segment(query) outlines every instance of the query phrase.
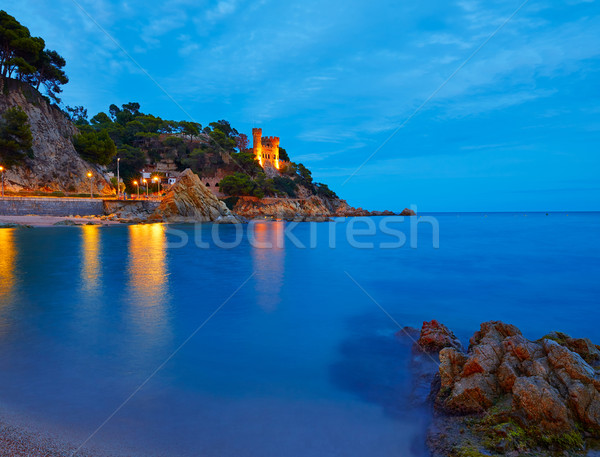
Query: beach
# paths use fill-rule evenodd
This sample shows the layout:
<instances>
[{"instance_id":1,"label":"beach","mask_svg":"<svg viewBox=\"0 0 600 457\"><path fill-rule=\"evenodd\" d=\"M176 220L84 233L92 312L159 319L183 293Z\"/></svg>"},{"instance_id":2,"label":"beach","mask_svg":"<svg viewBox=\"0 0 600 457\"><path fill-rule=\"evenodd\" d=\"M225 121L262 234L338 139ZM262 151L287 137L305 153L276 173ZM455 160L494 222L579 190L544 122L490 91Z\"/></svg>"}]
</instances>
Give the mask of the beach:
<instances>
[{"instance_id":1,"label":"beach","mask_svg":"<svg viewBox=\"0 0 600 457\"><path fill-rule=\"evenodd\" d=\"M47 227L64 224L65 221L73 221L77 225L119 225L120 221L114 221L99 217L100 216L80 216L68 217L46 216L34 215L16 216L0 215L0 226L13 224L22 226L43 227Z\"/></svg>"}]
</instances>

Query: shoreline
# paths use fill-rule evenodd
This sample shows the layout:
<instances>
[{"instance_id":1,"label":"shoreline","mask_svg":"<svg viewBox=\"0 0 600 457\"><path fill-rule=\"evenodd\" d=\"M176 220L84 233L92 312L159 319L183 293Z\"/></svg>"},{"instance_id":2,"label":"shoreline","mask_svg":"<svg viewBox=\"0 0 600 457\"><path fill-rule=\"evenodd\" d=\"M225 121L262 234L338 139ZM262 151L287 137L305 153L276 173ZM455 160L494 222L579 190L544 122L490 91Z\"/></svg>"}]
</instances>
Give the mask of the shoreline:
<instances>
[{"instance_id":1,"label":"shoreline","mask_svg":"<svg viewBox=\"0 0 600 457\"><path fill-rule=\"evenodd\" d=\"M29 215L22 216L0 215L0 229L4 225L10 225L14 224L15 228L24 227L41 227L64 226L68 226L72 225L76 226L93 225L101 226L118 225L123 224L119 221L111 220L98 216L51 216ZM65 225L65 221L72 221L74 224L66 223Z\"/></svg>"},{"instance_id":2,"label":"shoreline","mask_svg":"<svg viewBox=\"0 0 600 457\"><path fill-rule=\"evenodd\" d=\"M44 431L40 430L34 425L26 425L20 420L3 417L0 421L0 455L13 456L42 457L72 457L75 451L78 457L117 457L113 454L103 452L96 450L85 449L77 450L79 446L69 440L49 431Z\"/></svg>"}]
</instances>

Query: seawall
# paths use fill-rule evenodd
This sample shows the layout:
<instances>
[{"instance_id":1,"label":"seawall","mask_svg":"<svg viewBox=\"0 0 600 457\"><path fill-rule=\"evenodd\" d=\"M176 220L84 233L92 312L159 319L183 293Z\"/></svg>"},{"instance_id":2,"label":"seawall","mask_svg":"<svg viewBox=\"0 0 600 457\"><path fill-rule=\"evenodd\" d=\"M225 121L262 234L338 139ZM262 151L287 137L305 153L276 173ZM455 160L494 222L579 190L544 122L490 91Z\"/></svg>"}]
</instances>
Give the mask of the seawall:
<instances>
[{"instance_id":1,"label":"seawall","mask_svg":"<svg viewBox=\"0 0 600 457\"><path fill-rule=\"evenodd\" d=\"M23 197L0 197L0 215L11 216L17 216L32 215L65 217L70 216L96 216L112 214L122 210L130 211L147 212L151 213L158 205L159 201L152 201L134 200L124 201L83 198L63 198L41 197L37 198Z\"/></svg>"}]
</instances>

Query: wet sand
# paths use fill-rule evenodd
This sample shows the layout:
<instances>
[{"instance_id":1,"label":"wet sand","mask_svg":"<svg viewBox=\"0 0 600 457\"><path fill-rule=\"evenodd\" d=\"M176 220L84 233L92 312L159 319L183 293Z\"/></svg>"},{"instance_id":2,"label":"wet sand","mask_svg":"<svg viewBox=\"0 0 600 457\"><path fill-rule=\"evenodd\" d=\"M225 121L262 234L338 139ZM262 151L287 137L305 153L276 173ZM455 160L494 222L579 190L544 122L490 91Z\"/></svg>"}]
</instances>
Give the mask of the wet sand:
<instances>
[{"instance_id":1,"label":"wet sand","mask_svg":"<svg viewBox=\"0 0 600 457\"><path fill-rule=\"evenodd\" d=\"M70 457L74 455L78 457L109 457L109 454L103 454L86 450L77 451L77 446L71 443L63 442L58 439L42 433L38 433L30 431L20 426L9 424L4 421L0 420L0 456L5 457Z\"/></svg>"},{"instance_id":2,"label":"wet sand","mask_svg":"<svg viewBox=\"0 0 600 457\"><path fill-rule=\"evenodd\" d=\"M0 225L7 224L12 224L27 225L35 227L47 227L54 226L56 223L69 220L74 222L76 224L85 225L89 223L97 225L111 225L120 224L120 222L103 219L97 216L66 217L46 216L31 215L21 216L9 216L0 215Z\"/></svg>"}]
</instances>

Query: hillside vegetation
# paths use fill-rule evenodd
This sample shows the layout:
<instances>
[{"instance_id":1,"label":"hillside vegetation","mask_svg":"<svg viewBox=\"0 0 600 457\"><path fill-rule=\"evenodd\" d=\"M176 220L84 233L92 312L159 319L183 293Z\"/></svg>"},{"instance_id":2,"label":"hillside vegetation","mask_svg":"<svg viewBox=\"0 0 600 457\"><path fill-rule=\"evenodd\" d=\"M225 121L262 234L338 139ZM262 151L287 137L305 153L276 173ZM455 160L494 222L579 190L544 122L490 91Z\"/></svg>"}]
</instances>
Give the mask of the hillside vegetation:
<instances>
[{"instance_id":1,"label":"hillside vegetation","mask_svg":"<svg viewBox=\"0 0 600 457\"><path fill-rule=\"evenodd\" d=\"M11 90L17 90L30 102L37 106L46 99L48 105L53 104L74 127L70 129L61 128L62 134L72 147L61 146L61 150L74 148L85 162L96 165L95 170L115 170L119 158L121 176L130 192L134 191L133 181L139 179L142 168L165 163L179 171L189 168L201 177L221 177L220 191L232 196L264 196L307 197L314 195L330 198L338 198L325 184L314 183L311 173L303 164L291 162L286 149L280 148L280 157L286 164L283 170L263 170L250 149L247 135L239 132L224 119L204 125L191 121L166 120L156 115L142 112L140 104L135 102L109 106L108 112L99 112L89 119L87 109L82 106L62 106L58 95L62 91L61 86L69 82L64 70L66 62L56 51L46 49L43 38L31 36L30 31L5 11L0 10L0 80L3 96L8 97ZM18 172L25 177L33 169L39 147L31 147L39 140L39 129L32 129L31 108L18 96L11 102L5 101L4 109L0 110L0 162L8 168L23 168ZM54 188L56 183L48 182L44 187ZM39 89L45 89L46 97L40 94ZM74 132L65 136L66 129Z\"/></svg>"}]
</instances>

